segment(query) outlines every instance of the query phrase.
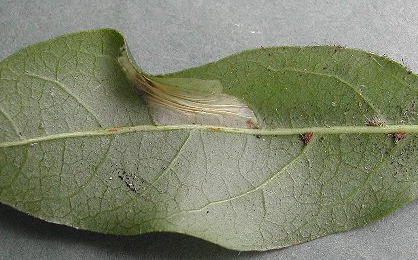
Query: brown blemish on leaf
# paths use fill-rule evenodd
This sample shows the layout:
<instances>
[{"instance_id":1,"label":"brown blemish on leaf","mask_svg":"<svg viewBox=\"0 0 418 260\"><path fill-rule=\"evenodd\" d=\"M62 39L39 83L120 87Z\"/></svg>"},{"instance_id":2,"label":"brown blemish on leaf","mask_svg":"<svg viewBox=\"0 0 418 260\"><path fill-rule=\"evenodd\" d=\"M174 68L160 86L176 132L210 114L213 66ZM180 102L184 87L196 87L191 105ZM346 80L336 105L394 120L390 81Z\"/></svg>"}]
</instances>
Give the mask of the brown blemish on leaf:
<instances>
[{"instance_id":1,"label":"brown blemish on leaf","mask_svg":"<svg viewBox=\"0 0 418 260\"><path fill-rule=\"evenodd\" d=\"M383 126L385 125L385 121L379 117L377 116L372 116L371 118L367 118L366 116L367 120L366 125L369 126L373 126L378 127Z\"/></svg>"},{"instance_id":2,"label":"brown blemish on leaf","mask_svg":"<svg viewBox=\"0 0 418 260\"><path fill-rule=\"evenodd\" d=\"M335 49L334 52L342 51L345 50L345 47L341 45L335 45Z\"/></svg>"},{"instance_id":3,"label":"brown blemish on leaf","mask_svg":"<svg viewBox=\"0 0 418 260\"><path fill-rule=\"evenodd\" d=\"M248 120L246 121L248 128L253 129L259 129L259 128L252 120Z\"/></svg>"},{"instance_id":4,"label":"brown blemish on leaf","mask_svg":"<svg viewBox=\"0 0 418 260\"><path fill-rule=\"evenodd\" d=\"M303 141L305 145L311 142L313 138L313 132L308 132L301 134L301 138Z\"/></svg>"},{"instance_id":5,"label":"brown blemish on leaf","mask_svg":"<svg viewBox=\"0 0 418 260\"><path fill-rule=\"evenodd\" d=\"M397 131L399 132L395 132L393 135L393 136L395 143L397 143L403 139L407 136L407 132L403 131Z\"/></svg>"},{"instance_id":6,"label":"brown blemish on leaf","mask_svg":"<svg viewBox=\"0 0 418 260\"><path fill-rule=\"evenodd\" d=\"M107 131L112 131L113 132L121 130L120 129L116 127L110 127L112 128L108 128Z\"/></svg>"},{"instance_id":7,"label":"brown blemish on leaf","mask_svg":"<svg viewBox=\"0 0 418 260\"><path fill-rule=\"evenodd\" d=\"M224 131L222 128L218 127L212 127L210 128L209 129L209 130L216 131L221 132L219 131Z\"/></svg>"}]
</instances>

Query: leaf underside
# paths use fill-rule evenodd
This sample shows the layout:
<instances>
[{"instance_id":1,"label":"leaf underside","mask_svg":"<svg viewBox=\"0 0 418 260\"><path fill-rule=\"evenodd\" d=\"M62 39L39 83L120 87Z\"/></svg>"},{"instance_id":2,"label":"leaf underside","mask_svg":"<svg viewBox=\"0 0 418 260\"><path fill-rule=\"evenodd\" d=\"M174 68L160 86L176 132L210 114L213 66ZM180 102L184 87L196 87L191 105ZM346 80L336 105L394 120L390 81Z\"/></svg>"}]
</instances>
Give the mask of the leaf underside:
<instances>
[{"instance_id":1,"label":"leaf underside","mask_svg":"<svg viewBox=\"0 0 418 260\"><path fill-rule=\"evenodd\" d=\"M333 46L264 48L243 52L203 66L161 76L142 75L162 84L172 84L169 92L195 98L191 82L204 82L202 93L216 93L235 98L249 107L258 120L244 127L202 124L203 116L197 124L180 123L156 125L154 110L148 108L147 98L130 84L117 60L126 41L118 32L109 28L61 36L26 48L0 62L0 202L45 220L102 233L130 235L161 231L186 233L235 250L267 250L301 243L336 232L349 230L375 221L417 198L418 116L416 109L418 89L417 76L401 65L384 57L362 51Z\"/></svg>"}]
</instances>

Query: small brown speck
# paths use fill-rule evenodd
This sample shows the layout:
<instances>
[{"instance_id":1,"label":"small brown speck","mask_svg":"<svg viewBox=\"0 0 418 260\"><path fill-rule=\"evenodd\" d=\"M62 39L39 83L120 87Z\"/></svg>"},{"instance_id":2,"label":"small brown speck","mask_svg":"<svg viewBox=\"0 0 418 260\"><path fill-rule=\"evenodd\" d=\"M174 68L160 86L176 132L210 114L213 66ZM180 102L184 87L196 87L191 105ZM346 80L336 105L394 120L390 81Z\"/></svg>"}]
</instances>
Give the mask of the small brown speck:
<instances>
[{"instance_id":1,"label":"small brown speck","mask_svg":"<svg viewBox=\"0 0 418 260\"><path fill-rule=\"evenodd\" d=\"M119 131L120 129L116 127L110 127L112 128L108 128L107 131Z\"/></svg>"},{"instance_id":2,"label":"small brown speck","mask_svg":"<svg viewBox=\"0 0 418 260\"><path fill-rule=\"evenodd\" d=\"M249 120L246 122L248 127L252 129L259 129L259 127L251 120Z\"/></svg>"},{"instance_id":3,"label":"small brown speck","mask_svg":"<svg viewBox=\"0 0 418 260\"><path fill-rule=\"evenodd\" d=\"M384 120L377 116L371 116L373 117L369 118L366 117L367 120L366 125L369 126L381 126L385 125L385 121Z\"/></svg>"},{"instance_id":4,"label":"small brown speck","mask_svg":"<svg viewBox=\"0 0 418 260\"><path fill-rule=\"evenodd\" d=\"M313 138L313 132L308 132L301 134L301 138L305 144L305 145L311 142Z\"/></svg>"},{"instance_id":5,"label":"small brown speck","mask_svg":"<svg viewBox=\"0 0 418 260\"><path fill-rule=\"evenodd\" d=\"M223 129L218 127L212 127L214 128L210 128L210 130L215 131L223 131Z\"/></svg>"},{"instance_id":6,"label":"small brown speck","mask_svg":"<svg viewBox=\"0 0 418 260\"><path fill-rule=\"evenodd\" d=\"M395 132L393 135L393 136L395 143L397 143L403 139L407 136L407 132L403 131L397 131L399 132Z\"/></svg>"},{"instance_id":7,"label":"small brown speck","mask_svg":"<svg viewBox=\"0 0 418 260\"><path fill-rule=\"evenodd\" d=\"M344 46L340 45L336 45L335 48L334 52L342 51L346 48Z\"/></svg>"}]
</instances>

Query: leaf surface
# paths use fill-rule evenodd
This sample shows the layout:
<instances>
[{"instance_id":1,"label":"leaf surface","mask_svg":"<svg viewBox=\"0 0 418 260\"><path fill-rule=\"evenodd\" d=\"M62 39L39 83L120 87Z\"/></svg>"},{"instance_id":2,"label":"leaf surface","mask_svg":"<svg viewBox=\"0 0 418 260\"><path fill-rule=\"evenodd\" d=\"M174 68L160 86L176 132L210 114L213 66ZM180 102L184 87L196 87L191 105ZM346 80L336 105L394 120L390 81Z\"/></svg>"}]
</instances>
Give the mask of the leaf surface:
<instances>
[{"instance_id":1,"label":"leaf surface","mask_svg":"<svg viewBox=\"0 0 418 260\"><path fill-rule=\"evenodd\" d=\"M384 57L362 51L330 46L265 48L243 52L209 64L167 75L151 76L135 68L128 69L118 64L126 42L116 30L102 29L63 36L25 48L0 63L0 201L44 220L103 233L129 235L163 231L183 233L201 238L235 250L267 250L301 243L336 232L349 230L375 221L417 198L418 127L416 106L418 90L417 76L401 65ZM137 80L157 88L166 95L163 102L159 93L152 96L161 106L152 106L145 90L137 91L129 81ZM245 106L245 110L229 110L230 105Z\"/></svg>"}]
</instances>

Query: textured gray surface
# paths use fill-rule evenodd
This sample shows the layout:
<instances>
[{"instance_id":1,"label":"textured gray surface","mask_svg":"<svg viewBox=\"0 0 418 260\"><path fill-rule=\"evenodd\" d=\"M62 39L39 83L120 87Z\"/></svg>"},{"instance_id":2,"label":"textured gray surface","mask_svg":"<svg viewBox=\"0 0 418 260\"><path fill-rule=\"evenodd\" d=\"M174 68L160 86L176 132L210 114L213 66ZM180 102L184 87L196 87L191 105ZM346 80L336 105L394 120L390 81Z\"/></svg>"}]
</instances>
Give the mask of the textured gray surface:
<instances>
[{"instance_id":1,"label":"textured gray surface","mask_svg":"<svg viewBox=\"0 0 418 260\"><path fill-rule=\"evenodd\" d=\"M207 1L201 0L179 1L117 1L111 0L81 1L56 0L42 1L18 1L0 0L0 60L30 44L64 34L92 28L109 27L119 29L126 35L132 52L145 70L152 73L166 73L207 63L242 50L264 46L336 44L363 49L386 55L405 64L414 71L418 73L418 2L414 0L406 1L361 0L341 1L320 0L278 1ZM136 237L118 237L96 234L43 222L30 217L0 204L0 259L207 259L403 259L417 259L418 248L418 203L415 202L374 224L349 232L333 235L294 247L266 252L253 252L241 253L227 250L194 238L172 234L155 234Z\"/></svg>"}]
</instances>

